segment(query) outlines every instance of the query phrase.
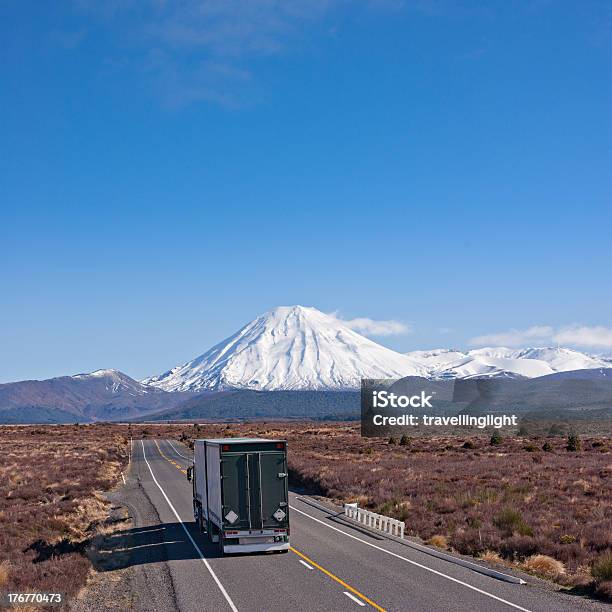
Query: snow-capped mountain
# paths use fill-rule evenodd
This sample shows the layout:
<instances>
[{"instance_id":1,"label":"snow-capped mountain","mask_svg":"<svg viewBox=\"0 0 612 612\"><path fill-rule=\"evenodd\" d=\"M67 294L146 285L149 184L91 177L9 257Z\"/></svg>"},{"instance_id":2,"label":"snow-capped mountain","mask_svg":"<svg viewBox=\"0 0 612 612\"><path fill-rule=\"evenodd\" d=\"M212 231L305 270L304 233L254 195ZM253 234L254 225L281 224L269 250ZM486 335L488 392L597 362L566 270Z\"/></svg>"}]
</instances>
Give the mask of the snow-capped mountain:
<instances>
[{"instance_id":1,"label":"snow-capped mountain","mask_svg":"<svg viewBox=\"0 0 612 612\"><path fill-rule=\"evenodd\" d=\"M237 332L202 355L161 375L145 379L141 383L170 391L198 391L240 388L263 390L324 390L358 388L362 378L395 378L407 376L428 376L428 370L409 357L382 346L348 328L337 319L314 308L290 306L276 308L258 317Z\"/></svg>"},{"instance_id":2,"label":"snow-capped mountain","mask_svg":"<svg viewBox=\"0 0 612 612\"><path fill-rule=\"evenodd\" d=\"M488 377L519 377L534 378L560 372L611 367L606 360L566 348L541 348L513 349L502 347L489 347L465 351L442 349L401 354L382 346L350 329L336 318L314 308L290 306L276 308L260 316L200 356L160 375L144 379L141 384L167 391L213 391L226 389L283 390L327 390L359 388L361 378L398 378L408 376L419 376L434 379Z\"/></svg>"},{"instance_id":3,"label":"snow-capped mountain","mask_svg":"<svg viewBox=\"0 0 612 612\"><path fill-rule=\"evenodd\" d=\"M124 392L132 396L145 395L152 390L118 370L114 369L99 369L89 373L84 373L75 375L70 378L83 381L99 382L100 381L106 391L116 394Z\"/></svg>"},{"instance_id":4,"label":"snow-capped mountain","mask_svg":"<svg viewBox=\"0 0 612 612\"><path fill-rule=\"evenodd\" d=\"M454 350L441 349L430 351L416 351L406 354L412 359L427 368L429 377L438 378L508 377L517 376L531 378L544 376L558 372L611 367L604 359L596 357L571 349L559 347L552 347L517 349L511 349L503 347L488 347L465 352Z\"/></svg>"}]
</instances>

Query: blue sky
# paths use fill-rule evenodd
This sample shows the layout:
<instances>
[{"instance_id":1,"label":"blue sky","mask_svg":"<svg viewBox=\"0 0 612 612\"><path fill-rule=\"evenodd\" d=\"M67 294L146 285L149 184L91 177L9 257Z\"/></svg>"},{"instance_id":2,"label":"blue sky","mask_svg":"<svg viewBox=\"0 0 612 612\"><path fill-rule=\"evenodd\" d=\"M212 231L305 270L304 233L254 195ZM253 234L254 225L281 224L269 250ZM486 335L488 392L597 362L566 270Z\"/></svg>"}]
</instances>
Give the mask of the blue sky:
<instances>
[{"instance_id":1,"label":"blue sky","mask_svg":"<svg viewBox=\"0 0 612 612\"><path fill-rule=\"evenodd\" d=\"M359 317L403 323L410 331L373 338L397 350L451 346L463 348L486 341L506 340L517 345L562 342L596 352L612 351L612 240L612 8L609 2L502 2L298 0L294 2L250 1L33 2L6 0L0 3L1 50L0 229L0 381L46 377L114 366L137 378L159 372L199 354L260 313L278 305L307 304L348 319Z\"/></svg>"}]
</instances>

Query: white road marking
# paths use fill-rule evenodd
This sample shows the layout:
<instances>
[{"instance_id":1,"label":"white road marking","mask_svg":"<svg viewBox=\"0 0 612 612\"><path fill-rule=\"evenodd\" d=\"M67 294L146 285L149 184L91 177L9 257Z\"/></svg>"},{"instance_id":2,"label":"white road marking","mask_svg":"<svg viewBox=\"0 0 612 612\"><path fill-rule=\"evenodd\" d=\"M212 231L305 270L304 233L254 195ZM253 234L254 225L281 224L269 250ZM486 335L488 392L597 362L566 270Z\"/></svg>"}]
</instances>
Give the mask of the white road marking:
<instances>
[{"instance_id":1,"label":"white road marking","mask_svg":"<svg viewBox=\"0 0 612 612\"><path fill-rule=\"evenodd\" d=\"M124 485L126 484L126 480L124 475L123 472L121 473Z\"/></svg>"},{"instance_id":2,"label":"white road marking","mask_svg":"<svg viewBox=\"0 0 612 612\"><path fill-rule=\"evenodd\" d=\"M147 459L144 446L144 441L141 440L143 455L144 460L148 467L154 482L157 486L174 514L177 520L181 525L187 536L191 542L199 556L222 593L233 612L238 612L238 611L234 603L210 565L208 561L204 556L201 550L185 526L183 521L180 517L167 495L157 480Z\"/></svg>"},{"instance_id":3,"label":"white road marking","mask_svg":"<svg viewBox=\"0 0 612 612\"><path fill-rule=\"evenodd\" d=\"M181 454L174 446L170 440L166 440L168 443L173 449L176 454L185 459L191 462L193 462L193 460L192 459Z\"/></svg>"},{"instance_id":4,"label":"white road marking","mask_svg":"<svg viewBox=\"0 0 612 612\"><path fill-rule=\"evenodd\" d=\"M351 593L347 591L344 591L344 594L360 606L365 607L366 604Z\"/></svg>"},{"instance_id":5,"label":"white road marking","mask_svg":"<svg viewBox=\"0 0 612 612\"><path fill-rule=\"evenodd\" d=\"M300 563L306 567L307 569L312 570L313 570L313 567L311 566L303 560L302 559L298 559Z\"/></svg>"},{"instance_id":6,"label":"white road marking","mask_svg":"<svg viewBox=\"0 0 612 612\"><path fill-rule=\"evenodd\" d=\"M333 530L373 548L402 560L406 562L430 572L473 590L493 599L497 600L523 612L531 612L531 611L518 605L504 599L453 577L431 568L409 559L391 551L378 546L326 523L294 507L290 505L291 510L303 515Z\"/></svg>"}]
</instances>

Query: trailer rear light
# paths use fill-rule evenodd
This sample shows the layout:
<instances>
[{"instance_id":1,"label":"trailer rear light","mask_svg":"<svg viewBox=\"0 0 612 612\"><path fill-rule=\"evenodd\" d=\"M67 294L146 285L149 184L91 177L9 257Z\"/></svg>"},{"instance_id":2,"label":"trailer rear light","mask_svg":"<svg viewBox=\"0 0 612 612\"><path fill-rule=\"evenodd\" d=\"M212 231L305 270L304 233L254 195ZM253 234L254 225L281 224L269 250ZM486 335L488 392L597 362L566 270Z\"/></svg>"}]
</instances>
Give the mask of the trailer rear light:
<instances>
[{"instance_id":1,"label":"trailer rear light","mask_svg":"<svg viewBox=\"0 0 612 612\"><path fill-rule=\"evenodd\" d=\"M228 445L222 445L222 451L228 451L230 450L230 446Z\"/></svg>"},{"instance_id":2,"label":"trailer rear light","mask_svg":"<svg viewBox=\"0 0 612 612\"><path fill-rule=\"evenodd\" d=\"M238 535L239 532L237 531L226 531L225 534L228 535Z\"/></svg>"},{"instance_id":3,"label":"trailer rear light","mask_svg":"<svg viewBox=\"0 0 612 612\"><path fill-rule=\"evenodd\" d=\"M286 530L284 529L275 529L274 532L277 533L285 533Z\"/></svg>"},{"instance_id":4,"label":"trailer rear light","mask_svg":"<svg viewBox=\"0 0 612 612\"><path fill-rule=\"evenodd\" d=\"M285 447L284 443L276 443L276 448L279 449L284 449Z\"/></svg>"}]
</instances>

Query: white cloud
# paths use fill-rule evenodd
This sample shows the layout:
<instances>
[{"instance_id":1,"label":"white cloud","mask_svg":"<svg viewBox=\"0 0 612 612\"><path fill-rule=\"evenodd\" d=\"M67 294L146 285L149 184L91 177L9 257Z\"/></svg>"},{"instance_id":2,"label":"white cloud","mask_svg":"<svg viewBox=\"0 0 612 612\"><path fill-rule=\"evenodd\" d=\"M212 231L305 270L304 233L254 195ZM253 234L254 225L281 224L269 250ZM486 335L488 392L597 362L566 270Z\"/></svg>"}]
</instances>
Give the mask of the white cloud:
<instances>
[{"instance_id":1,"label":"white cloud","mask_svg":"<svg viewBox=\"0 0 612 612\"><path fill-rule=\"evenodd\" d=\"M546 342L550 340L554 331L552 327L548 326L532 326L523 330L513 329L503 332L484 335L470 339L470 344L476 346L485 346L490 345L514 347L535 342Z\"/></svg>"},{"instance_id":2,"label":"white cloud","mask_svg":"<svg viewBox=\"0 0 612 612\"><path fill-rule=\"evenodd\" d=\"M595 348L612 348L612 328L601 326L587 326L576 324L556 329L550 326L533 326L523 330L513 329L503 332L483 335L473 338L469 341L471 345L478 346L492 345L513 347L537 344L555 344Z\"/></svg>"},{"instance_id":3,"label":"white cloud","mask_svg":"<svg viewBox=\"0 0 612 612\"><path fill-rule=\"evenodd\" d=\"M394 320L375 320L363 317L347 320L342 319L336 316L336 313L330 314L344 325L356 331L365 335L382 336L400 335L402 334L411 333L412 330L410 326L402 322Z\"/></svg>"},{"instance_id":4,"label":"white cloud","mask_svg":"<svg viewBox=\"0 0 612 612\"><path fill-rule=\"evenodd\" d=\"M580 346L599 348L612 348L612 329L601 326L571 326L559 330L553 337L554 341L560 344L568 344Z\"/></svg>"},{"instance_id":5,"label":"white cloud","mask_svg":"<svg viewBox=\"0 0 612 612\"><path fill-rule=\"evenodd\" d=\"M163 102L173 107L202 101L206 101L232 108L242 107L258 101L262 98L257 85L265 89L265 84L258 79L258 69L264 59L284 53L304 53L319 48L318 40L322 37L332 36L336 29L353 20L357 11L386 15L404 9L404 0L260 0L104 0L71 0L78 16L87 19L87 31L103 28L108 40L106 62L117 63L145 76ZM415 9L426 14L431 0L426 0L421 7L418 2ZM163 61L151 61L151 55L162 55ZM248 79L236 78L236 74L248 74ZM218 69L221 65L226 71L225 79Z\"/></svg>"},{"instance_id":6,"label":"white cloud","mask_svg":"<svg viewBox=\"0 0 612 612\"><path fill-rule=\"evenodd\" d=\"M109 0L103 3L92 0L72 0L79 13L92 20L91 28L104 27L110 34L109 55L118 54L123 58L129 50L129 66L144 73L163 100L173 106L204 100L231 107L242 106L258 95L252 91L253 64L264 58L292 49L299 49L312 35L319 35L317 25L331 17L335 10L345 5L345 0L184 0L180 2L168 2L164 0Z\"/></svg>"}]
</instances>

